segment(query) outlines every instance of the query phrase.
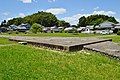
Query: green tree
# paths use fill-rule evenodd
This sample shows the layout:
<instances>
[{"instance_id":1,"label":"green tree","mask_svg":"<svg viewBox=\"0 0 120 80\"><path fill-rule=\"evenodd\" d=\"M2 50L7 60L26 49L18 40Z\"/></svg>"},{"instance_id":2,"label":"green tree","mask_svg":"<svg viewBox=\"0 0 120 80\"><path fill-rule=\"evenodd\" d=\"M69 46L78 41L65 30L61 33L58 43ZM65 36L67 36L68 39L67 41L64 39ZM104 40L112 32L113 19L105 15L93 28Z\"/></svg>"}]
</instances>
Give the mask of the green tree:
<instances>
[{"instance_id":1,"label":"green tree","mask_svg":"<svg viewBox=\"0 0 120 80\"><path fill-rule=\"evenodd\" d=\"M106 15L91 15L87 17L86 18L86 25L100 25L98 24L102 23L106 21L109 21L114 23L118 23L116 19L115 18L110 16L110 17Z\"/></svg>"},{"instance_id":2,"label":"green tree","mask_svg":"<svg viewBox=\"0 0 120 80\"><path fill-rule=\"evenodd\" d=\"M42 32L42 30L43 26L39 24L35 23L34 23L31 28L30 30L34 33L36 34L38 32Z\"/></svg>"},{"instance_id":3,"label":"green tree","mask_svg":"<svg viewBox=\"0 0 120 80\"><path fill-rule=\"evenodd\" d=\"M24 23L28 23L32 25L32 24L37 23L42 25L46 27L51 27L56 25L57 23L57 19L55 15L51 13L43 12L44 11L40 12L39 12L25 17L24 19Z\"/></svg>"},{"instance_id":4,"label":"green tree","mask_svg":"<svg viewBox=\"0 0 120 80\"><path fill-rule=\"evenodd\" d=\"M86 25L86 17L84 16L80 18L79 21L78 26L81 27L85 27Z\"/></svg>"},{"instance_id":5,"label":"green tree","mask_svg":"<svg viewBox=\"0 0 120 80\"><path fill-rule=\"evenodd\" d=\"M40 24L46 27L51 27L56 25L58 20L56 16L54 14L41 11L42 12L35 13L31 15L29 15L23 18L14 18L10 20L8 20L7 24L10 25L15 24L16 25L20 25L22 23L29 23L30 25L34 25L32 24L36 23Z\"/></svg>"},{"instance_id":6,"label":"green tree","mask_svg":"<svg viewBox=\"0 0 120 80\"><path fill-rule=\"evenodd\" d=\"M57 22L57 26L60 27L65 27L63 28L68 27L71 25L69 23L64 21L65 20L58 20Z\"/></svg>"},{"instance_id":7,"label":"green tree","mask_svg":"<svg viewBox=\"0 0 120 80\"><path fill-rule=\"evenodd\" d=\"M7 23L5 19L3 22L2 20L0 27L7 27Z\"/></svg>"},{"instance_id":8,"label":"green tree","mask_svg":"<svg viewBox=\"0 0 120 80\"><path fill-rule=\"evenodd\" d=\"M23 18L19 17L20 18L14 18L10 20L8 20L7 25L9 26L14 24L18 26L19 25L22 23L23 23Z\"/></svg>"}]
</instances>

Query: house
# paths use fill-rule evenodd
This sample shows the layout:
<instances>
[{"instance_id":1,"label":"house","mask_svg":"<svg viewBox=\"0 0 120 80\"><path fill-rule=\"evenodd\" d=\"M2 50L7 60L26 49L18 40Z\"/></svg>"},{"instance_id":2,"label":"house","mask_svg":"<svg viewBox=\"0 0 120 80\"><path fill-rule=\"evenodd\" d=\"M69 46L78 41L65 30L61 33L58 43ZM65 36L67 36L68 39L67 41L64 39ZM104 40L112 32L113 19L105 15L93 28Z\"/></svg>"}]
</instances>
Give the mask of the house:
<instances>
[{"instance_id":1,"label":"house","mask_svg":"<svg viewBox=\"0 0 120 80\"><path fill-rule=\"evenodd\" d=\"M18 26L16 30L17 31L22 32L26 32L27 30L27 28L23 26L21 27L22 26Z\"/></svg>"},{"instance_id":2,"label":"house","mask_svg":"<svg viewBox=\"0 0 120 80\"><path fill-rule=\"evenodd\" d=\"M115 33L117 33L120 29L120 23L116 24L115 23L114 32Z\"/></svg>"},{"instance_id":3,"label":"house","mask_svg":"<svg viewBox=\"0 0 120 80\"><path fill-rule=\"evenodd\" d=\"M86 27L79 27L78 29L77 27L77 32L81 33L83 30L84 32Z\"/></svg>"},{"instance_id":4,"label":"house","mask_svg":"<svg viewBox=\"0 0 120 80\"><path fill-rule=\"evenodd\" d=\"M64 29L64 27L58 27L58 28L60 31Z\"/></svg>"},{"instance_id":5,"label":"house","mask_svg":"<svg viewBox=\"0 0 120 80\"><path fill-rule=\"evenodd\" d=\"M51 32L60 32L60 29L56 26L52 26L54 27L50 27Z\"/></svg>"},{"instance_id":6,"label":"house","mask_svg":"<svg viewBox=\"0 0 120 80\"><path fill-rule=\"evenodd\" d=\"M45 27L41 30L46 33L50 33L51 31L50 27Z\"/></svg>"},{"instance_id":7,"label":"house","mask_svg":"<svg viewBox=\"0 0 120 80\"><path fill-rule=\"evenodd\" d=\"M31 28L32 27L28 24L22 24L18 26L17 26L13 24L14 25L10 25L9 28L9 32L10 30L13 31L25 32Z\"/></svg>"},{"instance_id":8,"label":"house","mask_svg":"<svg viewBox=\"0 0 120 80\"><path fill-rule=\"evenodd\" d=\"M83 33L94 33L93 28L93 26L86 26L84 30L85 31L80 32Z\"/></svg>"},{"instance_id":9,"label":"house","mask_svg":"<svg viewBox=\"0 0 120 80\"><path fill-rule=\"evenodd\" d=\"M76 30L78 30L74 27L68 27L63 30L66 32L67 32L71 33Z\"/></svg>"},{"instance_id":10,"label":"house","mask_svg":"<svg viewBox=\"0 0 120 80\"><path fill-rule=\"evenodd\" d=\"M30 24L26 23L27 24L22 23L22 24L18 26L21 27L26 28L26 30L30 30L31 27Z\"/></svg>"},{"instance_id":11,"label":"house","mask_svg":"<svg viewBox=\"0 0 120 80\"><path fill-rule=\"evenodd\" d=\"M94 25L88 25L90 26L87 26L85 27L91 29L89 30L94 30Z\"/></svg>"},{"instance_id":12,"label":"house","mask_svg":"<svg viewBox=\"0 0 120 80\"><path fill-rule=\"evenodd\" d=\"M16 31L17 30L17 26L13 24L14 25L10 25L9 28L9 30Z\"/></svg>"},{"instance_id":13,"label":"house","mask_svg":"<svg viewBox=\"0 0 120 80\"><path fill-rule=\"evenodd\" d=\"M98 29L106 30L106 29L110 30L113 29L115 24L111 22L107 21L105 22L104 22L100 24L99 25Z\"/></svg>"},{"instance_id":14,"label":"house","mask_svg":"<svg viewBox=\"0 0 120 80\"><path fill-rule=\"evenodd\" d=\"M7 32L8 31L6 27L1 27L0 30L0 32Z\"/></svg>"}]
</instances>

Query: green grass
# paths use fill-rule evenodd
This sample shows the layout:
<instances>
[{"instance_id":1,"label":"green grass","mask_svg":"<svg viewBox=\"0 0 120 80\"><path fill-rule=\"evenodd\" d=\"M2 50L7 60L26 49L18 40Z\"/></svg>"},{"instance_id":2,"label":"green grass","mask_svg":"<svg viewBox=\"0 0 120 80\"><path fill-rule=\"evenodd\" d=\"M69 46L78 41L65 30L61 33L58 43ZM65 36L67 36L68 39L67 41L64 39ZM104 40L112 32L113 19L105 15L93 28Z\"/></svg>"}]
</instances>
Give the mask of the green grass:
<instances>
[{"instance_id":1,"label":"green grass","mask_svg":"<svg viewBox=\"0 0 120 80\"><path fill-rule=\"evenodd\" d=\"M104 38L111 38L113 42L115 42L120 43L120 35L109 35L105 36L101 36Z\"/></svg>"},{"instance_id":2,"label":"green grass","mask_svg":"<svg viewBox=\"0 0 120 80\"><path fill-rule=\"evenodd\" d=\"M1 80L36 80L34 79L39 80L114 80L120 80L120 61L112 59L109 58L95 52L88 51L84 52L71 52L71 53L52 51L53 50L38 49L34 47L30 46L27 46L16 45L12 46L0 47L0 76ZM85 54L88 53L90 54Z\"/></svg>"},{"instance_id":3,"label":"green grass","mask_svg":"<svg viewBox=\"0 0 120 80\"><path fill-rule=\"evenodd\" d=\"M11 42L6 38L0 38L0 45L11 44L13 43Z\"/></svg>"},{"instance_id":4,"label":"green grass","mask_svg":"<svg viewBox=\"0 0 120 80\"><path fill-rule=\"evenodd\" d=\"M15 46L8 46L0 47L0 80L41 80L120 80L120 61L112 58L107 57L95 52L91 51L74 52L68 53L70 52L62 52L51 50L33 47L31 46L13 45ZM8 39L2 38L0 38L0 43L3 44L9 44L13 42L9 42ZM113 36L103 36L107 38L119 39L119 36L115 36L115 35ZM115 42L117 42L116 39Z\"/></svg>"}]
</instances>

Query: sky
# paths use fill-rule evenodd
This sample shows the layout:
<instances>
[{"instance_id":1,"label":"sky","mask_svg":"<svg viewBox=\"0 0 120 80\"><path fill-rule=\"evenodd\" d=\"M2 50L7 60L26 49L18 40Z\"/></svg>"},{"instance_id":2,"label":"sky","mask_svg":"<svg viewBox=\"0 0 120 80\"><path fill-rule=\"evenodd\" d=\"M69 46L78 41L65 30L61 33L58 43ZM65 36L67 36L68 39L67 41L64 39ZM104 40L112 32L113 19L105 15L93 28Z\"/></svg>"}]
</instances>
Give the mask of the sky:
<instances>
[{"instance_id":1,"label":"sky","mask_svg":"<svg viewBox=\"0 0 120 80\"><path fill-rule=\"evenodd\" d=\"M56 15L58 19L67 21L68 22L73 25L76 25L78 23L78 19L83 16L87 16L86 17L90 15L97 14L102 14L106 15L113 16L120 22L120 9L119 4L120 6L120 0L110 0L112 1L108 0L0 0L0 22L4 20L8 20L13 18L16 17L24 17L24 16L32 14L37 12L40 11L50 12Z\"/></svg>"}]
</instances>

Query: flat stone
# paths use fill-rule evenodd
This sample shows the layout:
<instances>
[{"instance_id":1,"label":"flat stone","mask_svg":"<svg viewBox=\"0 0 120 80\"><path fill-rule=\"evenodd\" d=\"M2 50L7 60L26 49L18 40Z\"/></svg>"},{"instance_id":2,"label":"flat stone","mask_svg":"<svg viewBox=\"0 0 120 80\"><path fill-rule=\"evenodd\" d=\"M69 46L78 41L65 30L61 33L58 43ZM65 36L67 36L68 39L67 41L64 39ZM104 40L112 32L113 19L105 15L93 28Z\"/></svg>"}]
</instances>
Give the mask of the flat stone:
<instances>
[{"instance_id":1,"label":"flat stone","mask_svg":"<svg viewBox=\"0 0 120 80\"><path fill-rule=\"evenodd\" d=\"M120 46L116 43L109 41L105 41L107 42L103 42L89 45L84 46L84 48L96 51L101 52L108 55L116 57L119 57L120 59Z\"/></svg>"}]
</instances>

